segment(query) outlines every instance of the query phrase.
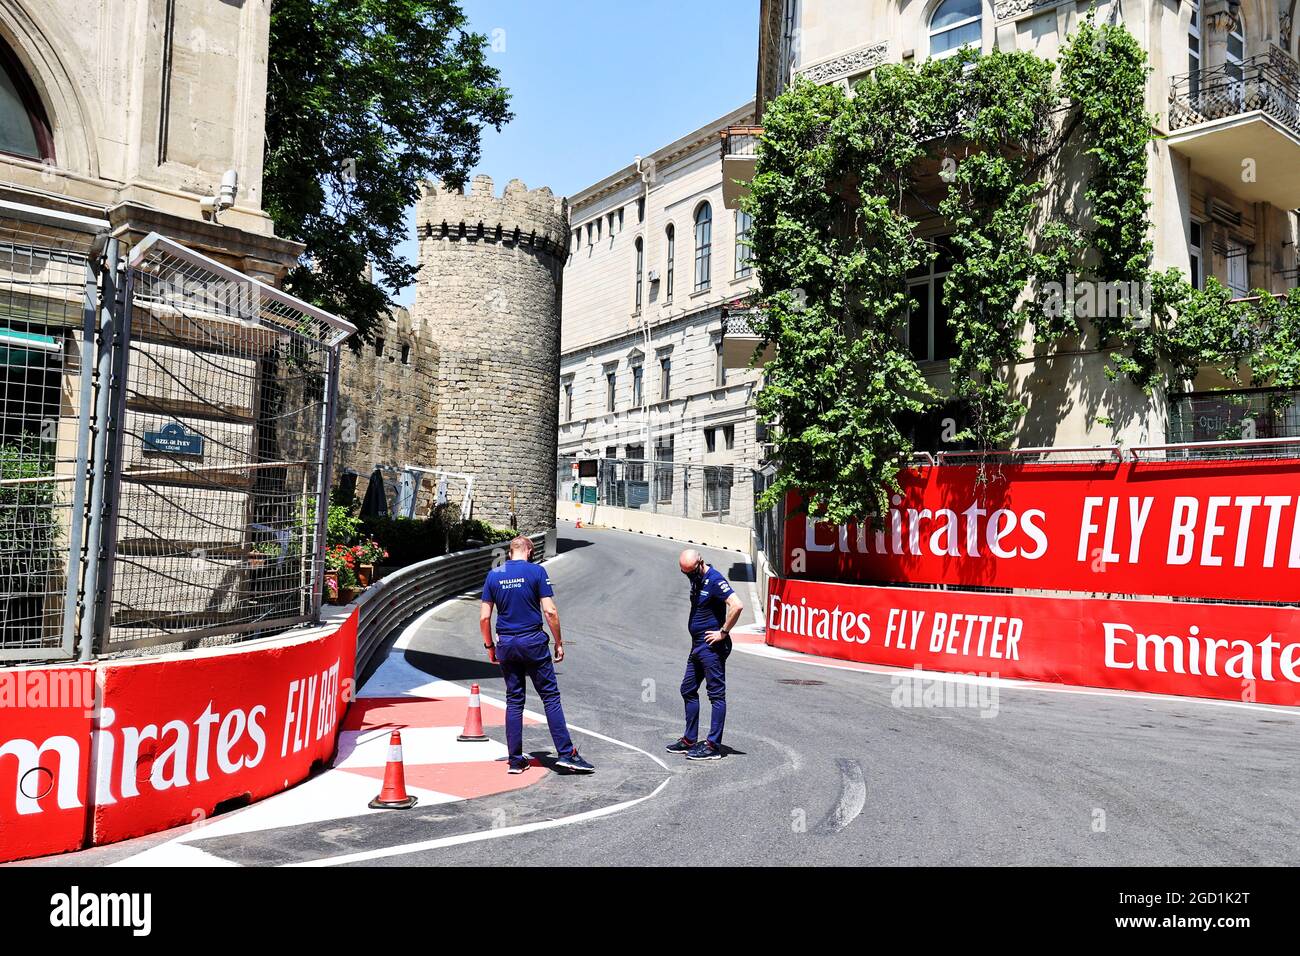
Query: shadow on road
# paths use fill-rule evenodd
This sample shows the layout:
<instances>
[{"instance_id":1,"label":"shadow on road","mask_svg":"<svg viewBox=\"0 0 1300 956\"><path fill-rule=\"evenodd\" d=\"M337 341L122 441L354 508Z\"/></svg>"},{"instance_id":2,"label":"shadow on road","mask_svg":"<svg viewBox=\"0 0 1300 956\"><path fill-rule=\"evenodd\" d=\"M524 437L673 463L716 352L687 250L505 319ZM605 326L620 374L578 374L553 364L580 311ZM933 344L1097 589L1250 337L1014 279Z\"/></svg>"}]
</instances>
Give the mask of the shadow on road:
<instances>
[{"instance_id":1,"label":"shadow on road","mask_svg":"<svg viewBox=\"0 0 1300 956\"><path fill-rule=\"evenodd\" d=\"M556 542L556 548L557 554L563 554L569 551L591 546L594 542L587 540L563 537L557 537Z\"/></svg>"},{"instance_id":2,"label":"shadow on road","mask_svg":"<svg viewBox=\"0 0 1300 956\"><path fill-rule=\"evenodd\" d=\"M405 658L411 665L428 674L447 681L457 681L487 679L501 677L500 667L485 660L468 659L409 649L405 653Z\"/></svg>"},{"instance_id":3,"label":"shadow on road","mask_svg":"<svg viewBox=\"0 0 1300 956\"><path fill-rule=\"evenodd\" d=\"M733 563L726 574L729 581L736 582L738 581L751 583L755 581L753 566L747 563Z\"/></svg>"}]
</instances>

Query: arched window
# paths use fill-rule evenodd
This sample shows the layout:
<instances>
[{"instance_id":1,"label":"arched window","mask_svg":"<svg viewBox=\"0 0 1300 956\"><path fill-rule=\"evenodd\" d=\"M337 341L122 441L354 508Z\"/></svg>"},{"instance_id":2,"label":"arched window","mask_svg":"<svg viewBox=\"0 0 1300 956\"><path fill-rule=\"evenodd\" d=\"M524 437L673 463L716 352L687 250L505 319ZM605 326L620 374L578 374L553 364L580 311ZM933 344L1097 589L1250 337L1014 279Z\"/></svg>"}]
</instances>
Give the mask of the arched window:
<instances>
[{"instance_id":1,"label":"arched window","mask_svg":"<svg viewBox=\"0 0 1300 956\"><path fill-rule=\"evenodd\" d=\"M694 291L701 291L710 287L711 254L711 230L712 216L710 203L704 202L697 209L694 217L695 231L695 262Z\"/></svg>"},{"instance_id":2,"label":"arched window","mask_svg":"<svg viewBox=\"0 0 1300 956\"><path fill-rule=\"evenodd\" d=\"M643 241L641 237L637 237L635 241L635 311L640 313L642 306L643 274Z\"/></svg>"},{"instance_id":3,"label":"arched window","mask_svg":"<svg viewBox=\"0 0 1300 956\"><path fill-rule=\"evenodd\" d=\"M944 0L935 10L931 17L929 30L930 54L934 59L950 55L967 46L982 46L982 0Z\"/></svg>"},{"instance_id":4,"label":"arched window","mask_svg":"<svg viewBox=\"0 0 1300 956\"><path fill-rule=\"evenodd\" d=\"M36 91L18 59L4 43L0 41L0 152L37 160L54 159L53 140L49 123Z\"/></svg>"},{"instance_id":5,"label":"arched window","mask_svg":"<svg viewBox=\"0 0 1300 956\"><path fill-rule=\"evenodd\" d=\"M673 225L669 224L666 228L666 240L667 254L665 284L665 304L671 304L673 298L674 284L675 250L675 230Z\"/></svg>"}]
</instances>

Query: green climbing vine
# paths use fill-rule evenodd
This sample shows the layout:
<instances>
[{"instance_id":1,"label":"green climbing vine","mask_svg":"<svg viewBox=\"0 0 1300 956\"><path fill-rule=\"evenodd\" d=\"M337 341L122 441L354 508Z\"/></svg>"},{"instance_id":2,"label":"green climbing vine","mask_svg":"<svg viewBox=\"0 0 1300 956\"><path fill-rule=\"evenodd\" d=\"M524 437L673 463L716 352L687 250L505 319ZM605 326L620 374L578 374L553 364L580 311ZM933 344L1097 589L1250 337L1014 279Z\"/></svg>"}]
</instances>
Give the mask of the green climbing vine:
<instances>
[{"instance_id":1,"label":"green climbing vine","mask_svg":"<svg viewBox=\"0 0 1300 956\"><path fill-rule=\"evenodd\" d=\"M770 104L764 116L764 137L746 206L753 218L751 241L761 281L759 330L776 349L757 400L759 418L772 425L783 468L763 499L769 507L797 488L810 514L836 522L882 512L913 449L916 422L936 409L961 408L961 428L944 438L979 448L1006 445L1026 411L1009 387L1007 371L1019 360L1027 327L1037 343L1090 336L1110 354L1108 370L1149 391L1161 378L1188 381L1205 365L1217 366L1230 380L1290 387L1300 385L1300 296L1239 304L1212 278L1198 291L1178 269L1153 272L1147 170L1154 118L1145 110L1147 55L1123 25L1098 24L1090 14L1067 41L1056 64L1027 52L960 53L940 60L878 66L852 93L797 81ZM942 293L952 339L948 389L936 390L904 340L912 299L907 284L941 254L947 261ZM1044 294L1077 279L1119 288L1118 307L1078 311L1069 296ZM1077 178L1078 156L1086 167L1081 203L1057 192ZM945 234L942 247L927 237L939 222Z\"/></svg>"}]
</instances>

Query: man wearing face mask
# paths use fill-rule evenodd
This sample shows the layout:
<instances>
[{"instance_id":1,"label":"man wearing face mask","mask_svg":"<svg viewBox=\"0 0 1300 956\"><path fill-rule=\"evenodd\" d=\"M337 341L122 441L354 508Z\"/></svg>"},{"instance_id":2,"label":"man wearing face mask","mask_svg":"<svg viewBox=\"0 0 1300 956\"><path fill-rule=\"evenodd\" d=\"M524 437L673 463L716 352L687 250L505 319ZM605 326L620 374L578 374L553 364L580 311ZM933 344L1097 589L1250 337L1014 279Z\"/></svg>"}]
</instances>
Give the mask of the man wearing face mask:
<instances>
[{"instance_id":1,"label":"man wearing face mask","mask_svg":"<svg viewBox=\"0 0 1300 956\"><path fill-rule=\"evenodd\" d=\"M679 556L680 571L690 579L690 607L688 624L692 645L681 690L685 705L686 728L683 736L665 749L671 753L684 754L691 760L719 759L722 755L721 744L726 712L725 687L725 662L732 648L730 633L744 610L743 604L723 575L705 562L698 550L686 549ZM707 739L699 740L699 686L705 682L711 706L711 721Z\"/></svg>"}]
</instances>

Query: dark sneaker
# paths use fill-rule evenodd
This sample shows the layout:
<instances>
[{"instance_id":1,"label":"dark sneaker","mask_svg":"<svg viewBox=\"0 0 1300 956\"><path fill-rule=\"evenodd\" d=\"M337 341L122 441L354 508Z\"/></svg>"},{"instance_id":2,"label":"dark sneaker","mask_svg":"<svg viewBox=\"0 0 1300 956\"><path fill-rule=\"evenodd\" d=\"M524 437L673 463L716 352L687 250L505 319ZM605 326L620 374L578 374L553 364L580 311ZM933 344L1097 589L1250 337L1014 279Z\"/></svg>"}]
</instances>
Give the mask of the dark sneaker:
<instances>
[{"instance_id":1,"label":"dark sneaker","mask_svg":"<svg viewBox=\"0 0 1300 956\"><path fill-rule=\"evenodd\" d=\"M574 773L588 774L594 773L596 768L580 756L575 749L570 755L558 758L556 762L556 766L567 770Z\"/></svg>"},{"instance_id":2,"label":"dark sneaker","mask_svg":"<svg viewBox=\"0 0 1300 956\"><path fill-rule=\"evenodd\" d=\"M508 761L508 774L519 774L529 769L531 765L531 761L528 757L518 756L519 757L511 756Z\"/></svg>"},{"instance_id":3,"label":"dark sneaker","mask_svg":"<svg viewBox=\"0 0 1300 956\"><path fill-rule=\"evenodd\" d=\"M693 746L686 755L688 760L714 760L719 759L723 756L720 747L706 740L700 742Z\"/></svg>"},{"instance_id":4,"label":"dark sneaker","mask_svg":"<svg viewBox=\"0 0 1300 956\"><path fill-rule=\"evenodd\" d=\"M667 753L686 755L695 746L695 742L691 741L684 737L678 739L675 743L669 744L666 748Z\"/></svg>"}]
</instances>

